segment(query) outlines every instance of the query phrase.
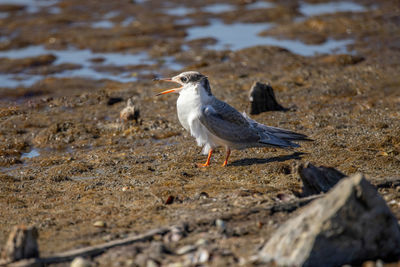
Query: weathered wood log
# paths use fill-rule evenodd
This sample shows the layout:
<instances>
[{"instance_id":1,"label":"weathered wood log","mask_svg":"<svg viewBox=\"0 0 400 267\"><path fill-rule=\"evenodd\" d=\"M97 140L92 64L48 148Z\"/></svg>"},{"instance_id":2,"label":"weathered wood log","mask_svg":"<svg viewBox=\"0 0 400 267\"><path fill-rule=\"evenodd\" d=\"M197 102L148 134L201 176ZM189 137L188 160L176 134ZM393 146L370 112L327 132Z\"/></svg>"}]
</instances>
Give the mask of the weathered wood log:
<instances>
[{"instance_id":1,"label":"weathered wood log","mask_svg":"<svg viewBox=\"0 0 400 267\"><path fill-rule=\"evenodd\" d=\"M329 167L325 167L323 166L317 167L308 162L305 164L299 166L298 171L299 174L303 183L303 186L301 196L303 197L327 192L333 187L342 179L347 176L336 169Z\"/></svg>"},{"instance_id":2,"label":"weathered wood log","mask_svg":"<svg viewBox=\"0 0 400 267\"><path fill-rule=\"evenodd\" d=\"M255 82L250 90L249 94L250 104L251 102L249 113L253 115L261 113L267 111L281 111L286 109L279 104L276 99L273 89L270 85L264 84L260 82Z\"/></svg>"},{"instance_id":3,"label":"weathered wood log","mask_svg":"<svg viewBox=\"0 0 400 267\"><path fill-rule=\"evenodd\" d=\"M32 226L33 227L28 227L21 225L15 226L12 230L4 247L1 254L1 262L11 262L29 258L34 258L39 256L39 251L37 241L38 233L36 228Z\"/></svg>"},{"instance_id":4,"label":"weathered wood log","mask_svg":"<svg viewBox=\"0 0 400 267\"><path fill-rule=\"evenodd\" d=\"M340 266L345 264L360 265L363 261L381 259L387 261L397 260L400 256L400 230L397 220L375 188L360 173L347 178L344 178L331 190L321 198L314 201L308 205L295 217L287 221L272 235L259 253L259 261L266 263L273 263L279 266Z\"/></svg>"}]
</instances>

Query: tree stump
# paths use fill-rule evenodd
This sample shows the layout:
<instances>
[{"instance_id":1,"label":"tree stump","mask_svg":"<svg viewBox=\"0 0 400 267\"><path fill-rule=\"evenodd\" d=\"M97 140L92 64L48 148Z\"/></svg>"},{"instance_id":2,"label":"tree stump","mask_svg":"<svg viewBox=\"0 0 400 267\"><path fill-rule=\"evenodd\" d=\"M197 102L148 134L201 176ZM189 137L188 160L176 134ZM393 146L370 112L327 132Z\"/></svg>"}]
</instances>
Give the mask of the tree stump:
<instances>
[{"instance_id":1,"label":"tree stump","mask_svg":"<svg viewBox=\"0 0 400 267\"><path fill-rule=\"evenodd\" d=\"M5 246L4 247L1 256L2 260L6 262L12 262L17 261L22 259L33 258L39 257L39 251L37 242L38 232L36 227L28 227L22 225L18 226L15 226L10 234Z\"/></svg>"},{"instance_id":2,"label":"tree stump","mask_svg":"<svg viewBox=\"0 0 400 267\"><path fill-rule=\"evenodd\" d=\"M137 124L138 123L140 115L140 111L138 107L134 105L134 103L133 98L129 98L126 106L120 113L120 117L122 121L126 122L134 120Z\"/></svg>"},{"instance_id":3,"label":"tree stump","mask_svg":"<svg viewBox=\"0 0 400 267\"><path fill-rule=\"evenodd\" d=\"M338 183L342 178L346 177L346 175L335 169L330 167L325 167L323 166L317 167L308 162L305 164L299 166L298 171L299 174L303 183L303 186L301 196L304 197L316 194L324 193L328 191Z\"/></svg>"},{"instance_id":4,"label":"tree stump","mask_svg":"<svg viewBox=\"0 0 400 267\"><path fill-rule=\"evenodd\" d=\"M286 109L280 105L277 101L272 87L269 85L259 82L255 82L250 90L249 95L250 102L251 104L249 113L253 115L261 113L267 111L282 111Z\"/></svg>"}]
</instances>

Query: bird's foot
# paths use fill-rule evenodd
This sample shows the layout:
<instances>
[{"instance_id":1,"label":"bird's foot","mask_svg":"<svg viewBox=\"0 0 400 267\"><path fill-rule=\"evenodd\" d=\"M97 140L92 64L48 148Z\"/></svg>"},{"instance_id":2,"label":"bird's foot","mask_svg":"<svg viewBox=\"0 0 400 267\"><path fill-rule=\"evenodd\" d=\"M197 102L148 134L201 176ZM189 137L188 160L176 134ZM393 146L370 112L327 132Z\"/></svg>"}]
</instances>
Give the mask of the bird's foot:
<instances>
[{"instance_id":1,"label":"bird's foot","mask_svg":"<svg viewBox=\"0 0 400 267\"><path fill-rule=\"evenodd\" d=\"M201 168L210 166L210 164L211 163L207 162L203 164L200 164L202 163L197 164L197 167Z\"/></svg>"},{"instance_id":2,"label":"bird's foot","mask_svg":"<svg viewBox=\"0 0 400 267\"><path fill-rule=\"evenodd\" d=\"M223 167L227 166L228 162L227 161L223 161L225 162L222 164L222 168Z\"/></svg>"}]
</instances>

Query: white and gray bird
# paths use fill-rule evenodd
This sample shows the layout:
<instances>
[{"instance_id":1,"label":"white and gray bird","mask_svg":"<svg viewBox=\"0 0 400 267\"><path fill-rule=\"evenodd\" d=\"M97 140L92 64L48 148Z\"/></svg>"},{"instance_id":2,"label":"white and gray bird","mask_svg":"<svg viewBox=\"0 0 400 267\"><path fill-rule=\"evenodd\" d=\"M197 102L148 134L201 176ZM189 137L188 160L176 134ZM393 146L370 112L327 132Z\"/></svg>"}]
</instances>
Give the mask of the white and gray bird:
<instances>
[{"instance_id":1,"label":"white and gray bird","mask_svg":"<svg viewBox=\"0 0 400 267\"><path fill-rule=\"evenodd\" d=\"M248 117L245 113L241 113L226 103L213 96L207 77L196 71L187 71L171 78L155 79L161 81L173 82L182 86L161 92L156 96L171 93L180 93L177 102L177 112L179 120L182 125L196 140L198 145L203 147L203 153L208 155L206 163L198 165L204 167L210 165L210 160L214 149L221 146L226 148L226 157L222 166L226 166L230 155L231 149L243 149L253 147L277 147L284 148L299 147L299 145L290 141L307 141L308 136L283 129L264 125L257 122Z\"/></svg>"}]
</instances>

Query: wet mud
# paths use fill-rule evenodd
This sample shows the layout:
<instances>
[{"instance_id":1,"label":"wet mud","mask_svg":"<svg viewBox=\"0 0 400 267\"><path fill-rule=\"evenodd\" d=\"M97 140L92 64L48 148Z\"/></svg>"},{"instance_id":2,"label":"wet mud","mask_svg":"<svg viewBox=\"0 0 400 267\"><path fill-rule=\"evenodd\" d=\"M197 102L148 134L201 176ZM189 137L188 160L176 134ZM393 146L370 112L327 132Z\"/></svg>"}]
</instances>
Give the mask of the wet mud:
<instances>
[{"instance_id":1,"label":"wet mud","mask_svg":"<svg viewBox=\"0 0 400 267\"><path fill-rule=\"evenodd\" d=\"M244 213L247 209L288 202L297 197L302 185L296 168L304 162L333 167L348 175L361 171L377 187L396 217L400 219L400 172L400 7L397 1L354 1L352 6L327 15L314 10L326 1L223 1L193 1L190 6L180 1L71 1L38 1L42 4L0 3L0 244L4 244L12 226L20 224L34 225L38 228L40 253L44 256L70 249L96 244L159 227L186 223L190 234L176 241L157 240L164 246L158 256L152 256L157 263L186 262L185 255L169 254L164 250L175 251L184 245L206 242L208 250L207 264L216 266L238 264L254 255L275 229L290 217L292 210L268 210L251 214ZM248 92L255 81L271 84L279 103L289 110L265 112L251 117L262 123L304 133L314 140L295 150L256 148L233 152L228 167L221 167L224 157L223 149L217 150L208 168L196 167L206 159L192 137L180 126L176 113L176 95L154 96L169 85L153 82L152 78L172 76L187 70L197 70L208 76L214 95L242 111L250 111ZM146 255L150 241L126 248L126 254L115 249L92 260L98 264L147 264L138 255ZM253 24L258 30L248 44L224 37L230 27L239 26L246 30ZM128 121L120 119L120 113L131 96L140 112L139 121ZM206 32L216 26L227 27L220 33ZM223 232L214 224L218 218L225 222ZM39 47L41 52L21 52L24 48ZM122 62L123 58L132 56L132 62ZM99 221L104 222L103 228L93 224Z\"/></svg>"}]
</instances>

